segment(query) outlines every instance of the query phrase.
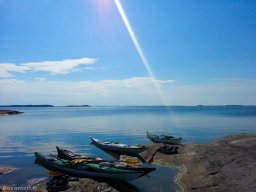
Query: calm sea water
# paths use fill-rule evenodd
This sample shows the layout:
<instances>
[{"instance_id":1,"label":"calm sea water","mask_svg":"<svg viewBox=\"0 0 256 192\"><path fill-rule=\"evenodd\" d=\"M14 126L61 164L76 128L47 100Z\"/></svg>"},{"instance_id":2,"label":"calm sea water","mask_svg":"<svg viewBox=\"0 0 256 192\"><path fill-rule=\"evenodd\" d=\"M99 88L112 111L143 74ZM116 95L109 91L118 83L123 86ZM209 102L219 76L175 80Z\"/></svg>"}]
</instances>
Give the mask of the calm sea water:
<instances>
[{"instance_id":1,"label":"calm sea water","mask_svg":"<svg viewBox=\"0 0 256 192\"><path fill-rule=\"evenodd\" d=\"M15 110L23 111L23 114L10 116L0 116L0 165L12 165L19 168L18 171L0 177L0 184L23 184L28 179L46 176L48 172L43 168L37 165L33 164L35 151L45 153L56 153L55 145L80 153L111 159L109 155L90 144L90 136L111 141L119 141L129 144L146 144L151 142L146 137L146 130L155 133L170 134L182 137L184 143L193 141L200 142L211 142L226 135L248 132L256 133L256 106L197 106L193 107L183 106L179 106L165 107L161 106L147 107L128 106L124 107L90 107L86 108L72 107L43 107L9 108ZM158 167L157 171L151 174L150 177L144 177L131 183L141 191L175 191L177 186L169 179L174 177L177 172L175 169L166 169Z\"/></svg>"}]
</instances>

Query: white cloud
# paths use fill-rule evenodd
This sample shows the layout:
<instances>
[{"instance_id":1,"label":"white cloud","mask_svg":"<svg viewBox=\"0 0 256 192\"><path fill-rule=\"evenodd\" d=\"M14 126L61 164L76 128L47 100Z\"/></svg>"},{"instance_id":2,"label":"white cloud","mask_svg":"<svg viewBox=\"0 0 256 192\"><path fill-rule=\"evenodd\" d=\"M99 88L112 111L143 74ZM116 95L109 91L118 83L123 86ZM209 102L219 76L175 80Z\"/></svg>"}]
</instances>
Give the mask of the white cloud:
<instances>
[{"instance_id":1,"label":"white cloud","mask_svg":"<svg viewBox=\"0 0 256 192\"><path fill-rule=\"evenodd\" d=\"M153 80L149 77L134 77L132 78L117 80L87 81L74 81L76 82L68 81L40 81L26 82L21 86L14 83L6 85L5 80L0 80L0 84L1 90L4 94L0 94L0 101L7 103L17 103L18 99L14 100L14 95L18 94L19 96L20 103L48 103L57 105L61 105L78 103L111 104L121 104L121 102L126 103L135 104L140 101L147 102L155 102L159 100L159 96L152 82ZM175 80L154 80L162 85L165 84L165 85L172 84Z\"/></svg>"},{"instance_id":2,"label":"white cloud","mask_svg":"<svg viewBox=\"0 0 256 192\"><path fill-rule=\"evenodd\" d=\"M29 70L34 71L44 71L52 73L60 74L64 74L69 72L71 71L79 65L83 65L94 64L96 61L96 59L90 58L81 58L79 59L72 59L74 60L69 59L60 61L53 61L35 62L31 62L23 64L20 65L23 66L30 68L29 69Z\"/></svg>"},{"instance_id":3,"label":"white cloud","mask_svg":"<svg viewBox=\"0 0 256 192\"><path fill-rule=\"evenodd\" d=\"M37 81L25 82L12 79L4 80L0 80L0 104L38 104L47 103L56 105L79 104L104 105L162 105L163 102L152 82L152 79L148 77L133 77L128 79L114 80L88 81ZM175 83L175 80L156 80L162 89L167 101L165 104L176 105L196 105L200 104L205 105L245 104L244 105L256 104L256 86L255 88L256 80L252 79L237 79L231 80L224 79L214 80L215 81L210 80L202 84L187 84Z\"/></svg>"},{"instance_id":4,"label":"white cloud","mask_svg":"<svg viewBox=\"0 0 256 192\"><path fill-rule=\"evenodd\" d=\"M88 70L92 71L99 70L106 70L106 68L105 67L101 67L97 68L93 66L89 66L87 67L83 67L82 70Z\"/></svg>"},{"instance_id":5,"label":"white cloud","mask_svg":"<svg viewBox=\"0 0 256 192\"><path fill-rule=\"evenodd\" d=\"M28 69L29 71L29 68L25 66L21 66L11 63L0 63L0 77L10 77L14 76L10 73L14 72L18 72L23 73L27 71Z\"/></svg>"},{"instance_id":6,"label":"white cloud","mask_svg":"<svg viewBox=\"0 0 256 192\"><path fill-rule=\"evenodd\" d=\"M23 73L31 71L43 71L48 72L54 74L66 74L71 72L77 69L79 65L90 65L95 63L97 59L91 58L82 58L78 59L69 59L58 61L51 61L33 62L23 63L19 65L12 63L0 63L0 77L5 78L9 77L13 77L12 73L16 72Z\"/></svg>"},{"instance_id":7,"label":"white cloud","mask_svg":"<svg viewBox=\"0 0 256 192\"><path fill-rule=\"evenodd\" d=\"M120 80L104 80L100 82L109 87L123 87L127 88L134 89L136 88L145 90L145 88L154 88L155 86L155 84L161 85L175 82L175 80L161 80L153 79L150 77L134 77L132 78Z\"/></svg>"},{"instance_id":8,"label":"white cloud","mask_svg":"<svg viewBox=\"0 0 256 192\"><path fill-rule=\"evenodd\" d=\"M169 99L173 104L182 105L196 105L200 104L205 105L228 105L226 104L256 105L256 86L255 88L256 80L254 79L243 79L236 78L232 79L217 79L208 81L208 82L196 84L185 84L173 86L169 91ZM166 93L168 94L168 90Z\"/></svg>"},{"instance_id":9,"label":"white cloud","mask_svg":"<svg viewBox=\"0 0 256 192\"><path fill-rule=\"evenodd\" d=\"M47 79L43 77L36 77L33 79L40 81L45 81Z\"/></svg>"},{"instance_id":10,"label":"white cloud","mask_svg":"<svg viewBox=\"0 0 256 192\"><path fill-rule=\"evenodd\" d=\"M4 80L0 80L0 85L3 86L15 85L19 85L25 83L24 81L15 79L2 79Z\"/></svg>"}]
</instances>

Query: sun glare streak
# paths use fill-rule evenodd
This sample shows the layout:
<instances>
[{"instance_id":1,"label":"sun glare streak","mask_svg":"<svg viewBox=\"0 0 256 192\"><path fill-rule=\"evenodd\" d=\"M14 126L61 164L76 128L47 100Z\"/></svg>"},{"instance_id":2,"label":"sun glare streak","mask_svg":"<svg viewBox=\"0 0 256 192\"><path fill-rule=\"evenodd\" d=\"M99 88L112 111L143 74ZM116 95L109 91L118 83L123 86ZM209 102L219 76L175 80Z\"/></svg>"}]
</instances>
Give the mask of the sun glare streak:
<instances>
[{"instance_id":1,"label":"sun glare streak","mask_svg":"<svg viewBox=\"0 0 256 192\"><path fill-rule=\"evenodd\" d=\"M168 103L164 94L161 89L160 85L158 84L154 74L147 59L146 58L138 41L127 17L121 4L119 0L114 0L115 4L116 5L119 12L123 21L130 36L139 55L145 67L148 74L152 80L152 84L153 83L161 98L164 105L167 105Z\"/></svg>"},{"instance_id":2,"label":"sun glare streak","mask_svg":"<svg viewBox=\"0 0 256 192\"><path fill-rule=\"evenodd\" d=\"M125 25L132 40L135 46L137 51L143 62L146 68L149 75L155 79L154 75L151 68L150 67L148 62L141 48L137 39L127 18L125 13L119 0L114 0L120 14Z\"/></svg>"}]
</instances>

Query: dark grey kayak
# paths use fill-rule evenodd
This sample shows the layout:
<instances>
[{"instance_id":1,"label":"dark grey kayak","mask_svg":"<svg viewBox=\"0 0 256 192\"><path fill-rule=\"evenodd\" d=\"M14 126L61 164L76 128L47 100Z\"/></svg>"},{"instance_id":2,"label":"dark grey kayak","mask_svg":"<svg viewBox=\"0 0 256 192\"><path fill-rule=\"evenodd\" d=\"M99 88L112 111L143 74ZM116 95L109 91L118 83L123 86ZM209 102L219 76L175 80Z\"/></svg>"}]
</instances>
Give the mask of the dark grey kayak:
<instances>
[{"instance_id":1,"label":"dark grey kayak","mask_svg":"<svg viewBox=\"0 0 256 192\"><path fill-rule=\"evenodd\" d=\"M35 163L40 165L44 167L49 170L52 170L67 174L67 175L79 177L101 178L102 179L114 180L131 181L143 176L155 170L155 167L133 166L122 164L120 162L112 163L112 164L107 161L103 162L103 161L98 162L92 160L88 161L85 159L66 160L61 159L52 155L48 156L43 155L37 152L35 152L36 159Z\"/></svg>"},{"instance_id":2,"label":"dark grey kayak","mask_svg":"<svg viewBox=\"0 0 256 192\"><path fill-rule=\"evenodd\" d=\"M172 144L180 144L180 143L182 139L181 137L176 137L169 135L156 135L149 132L147 132L147 137L153 142L157 143Z\"/></svg>"},{"instance_id":3,"label":"dark grey kayak","mask_svg":"<svg viewBox=\"0 0 256 192\"><path fill-rule=\"evenodd\" d=\"M98 148L103 149L114 152L122 154L128 154L137 155L145 150L146 148L145 146L129 145L116 142L101 141L101 140L91 137L90 137L92 141L92 145L93 144L98 147Z\"/></svg>"}]
</instances>

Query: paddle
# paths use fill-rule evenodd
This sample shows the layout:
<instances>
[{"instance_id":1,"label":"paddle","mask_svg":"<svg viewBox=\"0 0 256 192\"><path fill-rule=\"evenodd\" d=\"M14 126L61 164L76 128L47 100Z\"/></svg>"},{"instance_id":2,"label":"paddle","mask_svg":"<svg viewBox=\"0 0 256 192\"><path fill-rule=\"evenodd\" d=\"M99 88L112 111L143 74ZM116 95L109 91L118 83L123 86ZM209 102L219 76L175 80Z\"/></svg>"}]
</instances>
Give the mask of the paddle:
<instances>
[{"instance_id":1,"label":"paddle","mask_svg":"<svg viewBox=\"0 0 256 192\"><path fill-rule=\"evenodd\" d=\"M51 156L56 158L61 161L65 163L68 163L66 161L60 158L59 157L52 154L50 154Z\"/></svg>"},{"instance_id":2,"label":"paddle","mask_svg":"<svg viewBox=\"0 0 256 192\"><path fill-rule=\"evenodd\" d=\"M159 150L162 146L160 146L152 155L147 161L148 163L152 163L153 161L153 159L155 155Z\"/></svg>"},{"instance_id":3,"label":"paddle","mask_svg":"<svg viewBox=\"0 0 256 192\"><path fill-rule=\"evenodd\" d=\"M53 177L56 176L61 176L66 174L53 170L49 170L48 175L49 176Z\"/></svg>"}]
</instances>

